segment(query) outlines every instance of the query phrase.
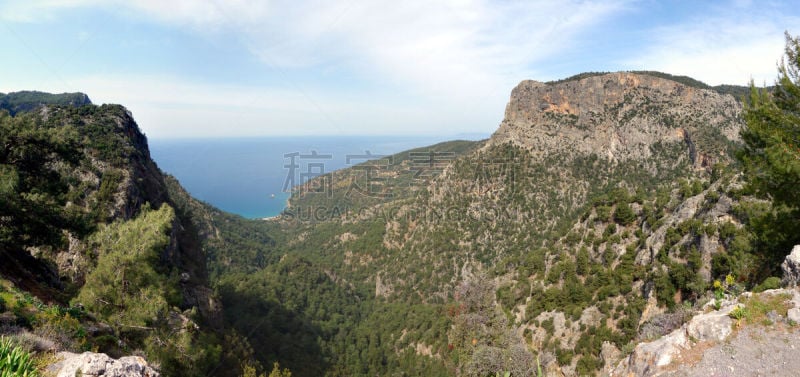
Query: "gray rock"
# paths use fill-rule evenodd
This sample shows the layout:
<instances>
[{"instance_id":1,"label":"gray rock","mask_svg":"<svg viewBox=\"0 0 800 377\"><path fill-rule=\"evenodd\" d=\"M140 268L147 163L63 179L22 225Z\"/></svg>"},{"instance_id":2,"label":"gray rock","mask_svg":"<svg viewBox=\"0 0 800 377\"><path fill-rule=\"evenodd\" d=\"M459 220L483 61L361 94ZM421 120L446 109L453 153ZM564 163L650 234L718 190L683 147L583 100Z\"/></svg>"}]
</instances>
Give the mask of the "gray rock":
<instances>
[{"instance_id":1,"label":"gray rock","mask_svg":"<svg viewBox=\"0 0 800 377\"><path fill-rule=\"evenodd\" d=\"M795 245L789 255L787 255L784 261L781 266L784 274L783 281L784 284L790 287L795 287L800 281L800 245Z\"/></svg>"},{"instance_id":2,"label":"gray rock","mask_svg":"<svg viewBox=\"0 0 800 377\"><path fill-rule=\"evenodd\" d=\"M600 355L601 359L604 364L603 370L605 374L609 374L613 369L616 363L620 360L621 356L621 352L615 345L610 342L604 341L601 346L601 351Z\"/></svg>"},{"instance_id":3,"label":"gray rock","mask_svg":"<svg viewBox=\"0 0 800 377\"><path fill-rule=\"evenodd\" d=\"M639 376L652 375L670 364L679 356L682 351L690 348L690 343L687 337L685 328L680 328L665 336L651 342L641 343L637 345L631 355L627 358L622 360L615 370L609 375L613 376Z\"/></svg>"},{"instance_id":4,"label":"gray rock","mask_svg":"<svg viewBox=\"0 0 800 377\"><path fill-rule=\"evenodd\" d=\"M689 337L697 341L712 341L719 342L724 340L731 334L732 330L733 321L728 315L733 306L721 310L695 316L688 324L686 330Z\"/></svg>"},{"instance_id":5,"label":"gray rock","mask_svg":"<svg viewBox=\"0 0 800 377\"><path fill-rule=\"evenodd\" d=\"M61 352L57 356L61 361L51 366L47 369L58 377L72 377L77 375L97 377L158 377L160 374L150 367L143 358L136 356L123 357L119 359L112 359L107 354L87 352L81 354L77 354L66 352Z\"/></svg>"},{"instance_id":6,"label":"gray rock","mask_svg":"<svg viewBox=\"0 0 800 377\"><path fill-rule=\"evenodd\" d=\"M788 320L796 324L800 324L800 308L793 308L788 310L787 315Z\"/></svg>"}]
</instances>

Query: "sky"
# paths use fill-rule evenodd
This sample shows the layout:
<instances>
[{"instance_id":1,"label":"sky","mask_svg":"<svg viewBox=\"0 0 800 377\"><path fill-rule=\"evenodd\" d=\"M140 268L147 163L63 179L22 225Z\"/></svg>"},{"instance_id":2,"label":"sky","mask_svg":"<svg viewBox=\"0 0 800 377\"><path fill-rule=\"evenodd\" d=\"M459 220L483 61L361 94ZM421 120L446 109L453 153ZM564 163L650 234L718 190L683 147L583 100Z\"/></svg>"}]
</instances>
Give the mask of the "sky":
<instances>
[{"instance_id":1,"label":"sky","mask_svg":"<svg viewBox=\"0 0 800 377\"><path fill-rule=\"evenodd\" d=\"M784 31L800 34L800 9L794 1L697 1L611 0L601 1L377 0L345 1L185 0L0 0L0 92L27 90L87 93L94 103L119 103L131 110L143 131L151 138L238 137L288 135L454 135L493 132L499 125L512 88L522 80L551 81L588 71L656 70L678 75L687 75L710 84L772 84L784 45Z\"/></svg>"}]
</instances>

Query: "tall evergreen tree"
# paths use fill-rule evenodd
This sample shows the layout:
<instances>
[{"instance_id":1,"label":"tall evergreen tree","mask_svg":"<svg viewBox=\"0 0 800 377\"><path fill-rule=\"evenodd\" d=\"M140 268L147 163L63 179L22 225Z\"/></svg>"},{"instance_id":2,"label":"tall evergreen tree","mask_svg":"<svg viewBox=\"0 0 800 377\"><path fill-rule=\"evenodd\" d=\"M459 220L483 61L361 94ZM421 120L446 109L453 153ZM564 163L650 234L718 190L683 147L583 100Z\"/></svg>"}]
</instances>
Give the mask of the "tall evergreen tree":
<instances>
[{"instance_id":1,"label":"tall evergreen tree","mask_svg":"<svg viewBox=\"0 0 800 377\"><path fill-rule=\"evenodd\" d=\"M800 209L800 38L791 36L786 32L785 56L778 66L779 73L774 90L771 93L765 89L758 89L751 83L750 101L745 107L744 116L747 124L741 133L746 146L739 156L745 167L746 179L758 195L771 198L776 204L783 204L794 210Z\"/></svg>"},{"instance_id":2,"label":"tall evergreen tree","mask_svg":"<svg viewBox=\"0 0 800 377\"><path fill-rule=\"evenodd\" d=\"M757 89L751 82L751 94L743 113L746 123L741 133L745 146L738 156L744 167L744 177L749 187L757 196L769 199L773 202L772 211L749 219L747 226L752 235L752 249L761 266L758 275L760 279L780 274L780 264L792 246L800 243L800 152L800 38L792 36L786 32L785 57L778 63L778 76L773 90Z\"/></svg>"}]
</instances>

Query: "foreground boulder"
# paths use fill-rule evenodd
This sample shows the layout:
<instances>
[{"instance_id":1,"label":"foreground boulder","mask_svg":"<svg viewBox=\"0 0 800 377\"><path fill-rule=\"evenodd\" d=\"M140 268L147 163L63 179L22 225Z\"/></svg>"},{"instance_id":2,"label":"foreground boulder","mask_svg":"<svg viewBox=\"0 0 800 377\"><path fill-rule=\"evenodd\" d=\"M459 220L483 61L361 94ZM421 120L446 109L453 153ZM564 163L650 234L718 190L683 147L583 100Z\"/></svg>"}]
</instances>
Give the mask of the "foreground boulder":
<instances>
[{"instance_id":1,"label":"foreground boulder","mask_svg":"<svg viewBox=\"0 0 800 377\"><path fill-rule=\"evenodd\" d=\"M692 319L679 328L668 334L652 341L638 344L630 355L624 358L608 375L629 377L640 376L662 376L677 377L719 375L764 375L797 376L796 369L776 371L769 365L773 360L763 355L770 354L775 358L791 359L790 364L795 362L800 367L800 349L795 346L800 340L800 333L792 329L800 322L800 289L775 289L756 294L747 291L737 298L723 301L721 310L711 310L711 302L704 307L708 312L695 315ZM767 316L771 323L780 323L769 330L763 325L749 326L744 336L733 328L741 329L731 317L731 311L740 306L748 307L741 299L755 297L784 296L787 313L785 319L773 309ZM782 363L788 365L783 359Z\"/></svg>"},{"instance_id":2,"label":"foreground boulder","mask_svg":"<svg viewBox=\"0 0 800 377\"><path fill-rule=\"evenodd\" d=\"M89 376L96 377L157 377L161 375L150 367L147 362L143 358L136 356L123 357L119 359L114 359L105 354L99 353L86 352L82 354L76 354L68 352L61 352L56 356L62 360L48 368L51 371L58 377Z\"/></svg>"}]
</instances>

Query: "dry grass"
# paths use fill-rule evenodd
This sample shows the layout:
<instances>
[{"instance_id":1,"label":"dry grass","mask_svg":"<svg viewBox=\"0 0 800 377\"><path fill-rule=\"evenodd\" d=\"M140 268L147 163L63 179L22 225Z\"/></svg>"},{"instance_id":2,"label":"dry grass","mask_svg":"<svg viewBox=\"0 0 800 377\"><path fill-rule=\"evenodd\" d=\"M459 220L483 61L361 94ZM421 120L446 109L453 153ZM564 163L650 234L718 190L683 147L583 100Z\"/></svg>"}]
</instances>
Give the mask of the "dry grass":
<instances>
[{"instance_id":1,"label":"dry grass","mask_svg":"<svg viewBox=\"0 0 800 377\"><path fill-rule=\"evenodd\" d=\"M772 321L768 318L768 313L774 311L781 316L786 317L788 310L791 306L790 301L792 296L786 293L769 295L771 294L754 294L748 297L743 297L739 300L744 306L741 318L748 324L759 324L767 326L773 325Z\"/></svg>"}]
</instances>

